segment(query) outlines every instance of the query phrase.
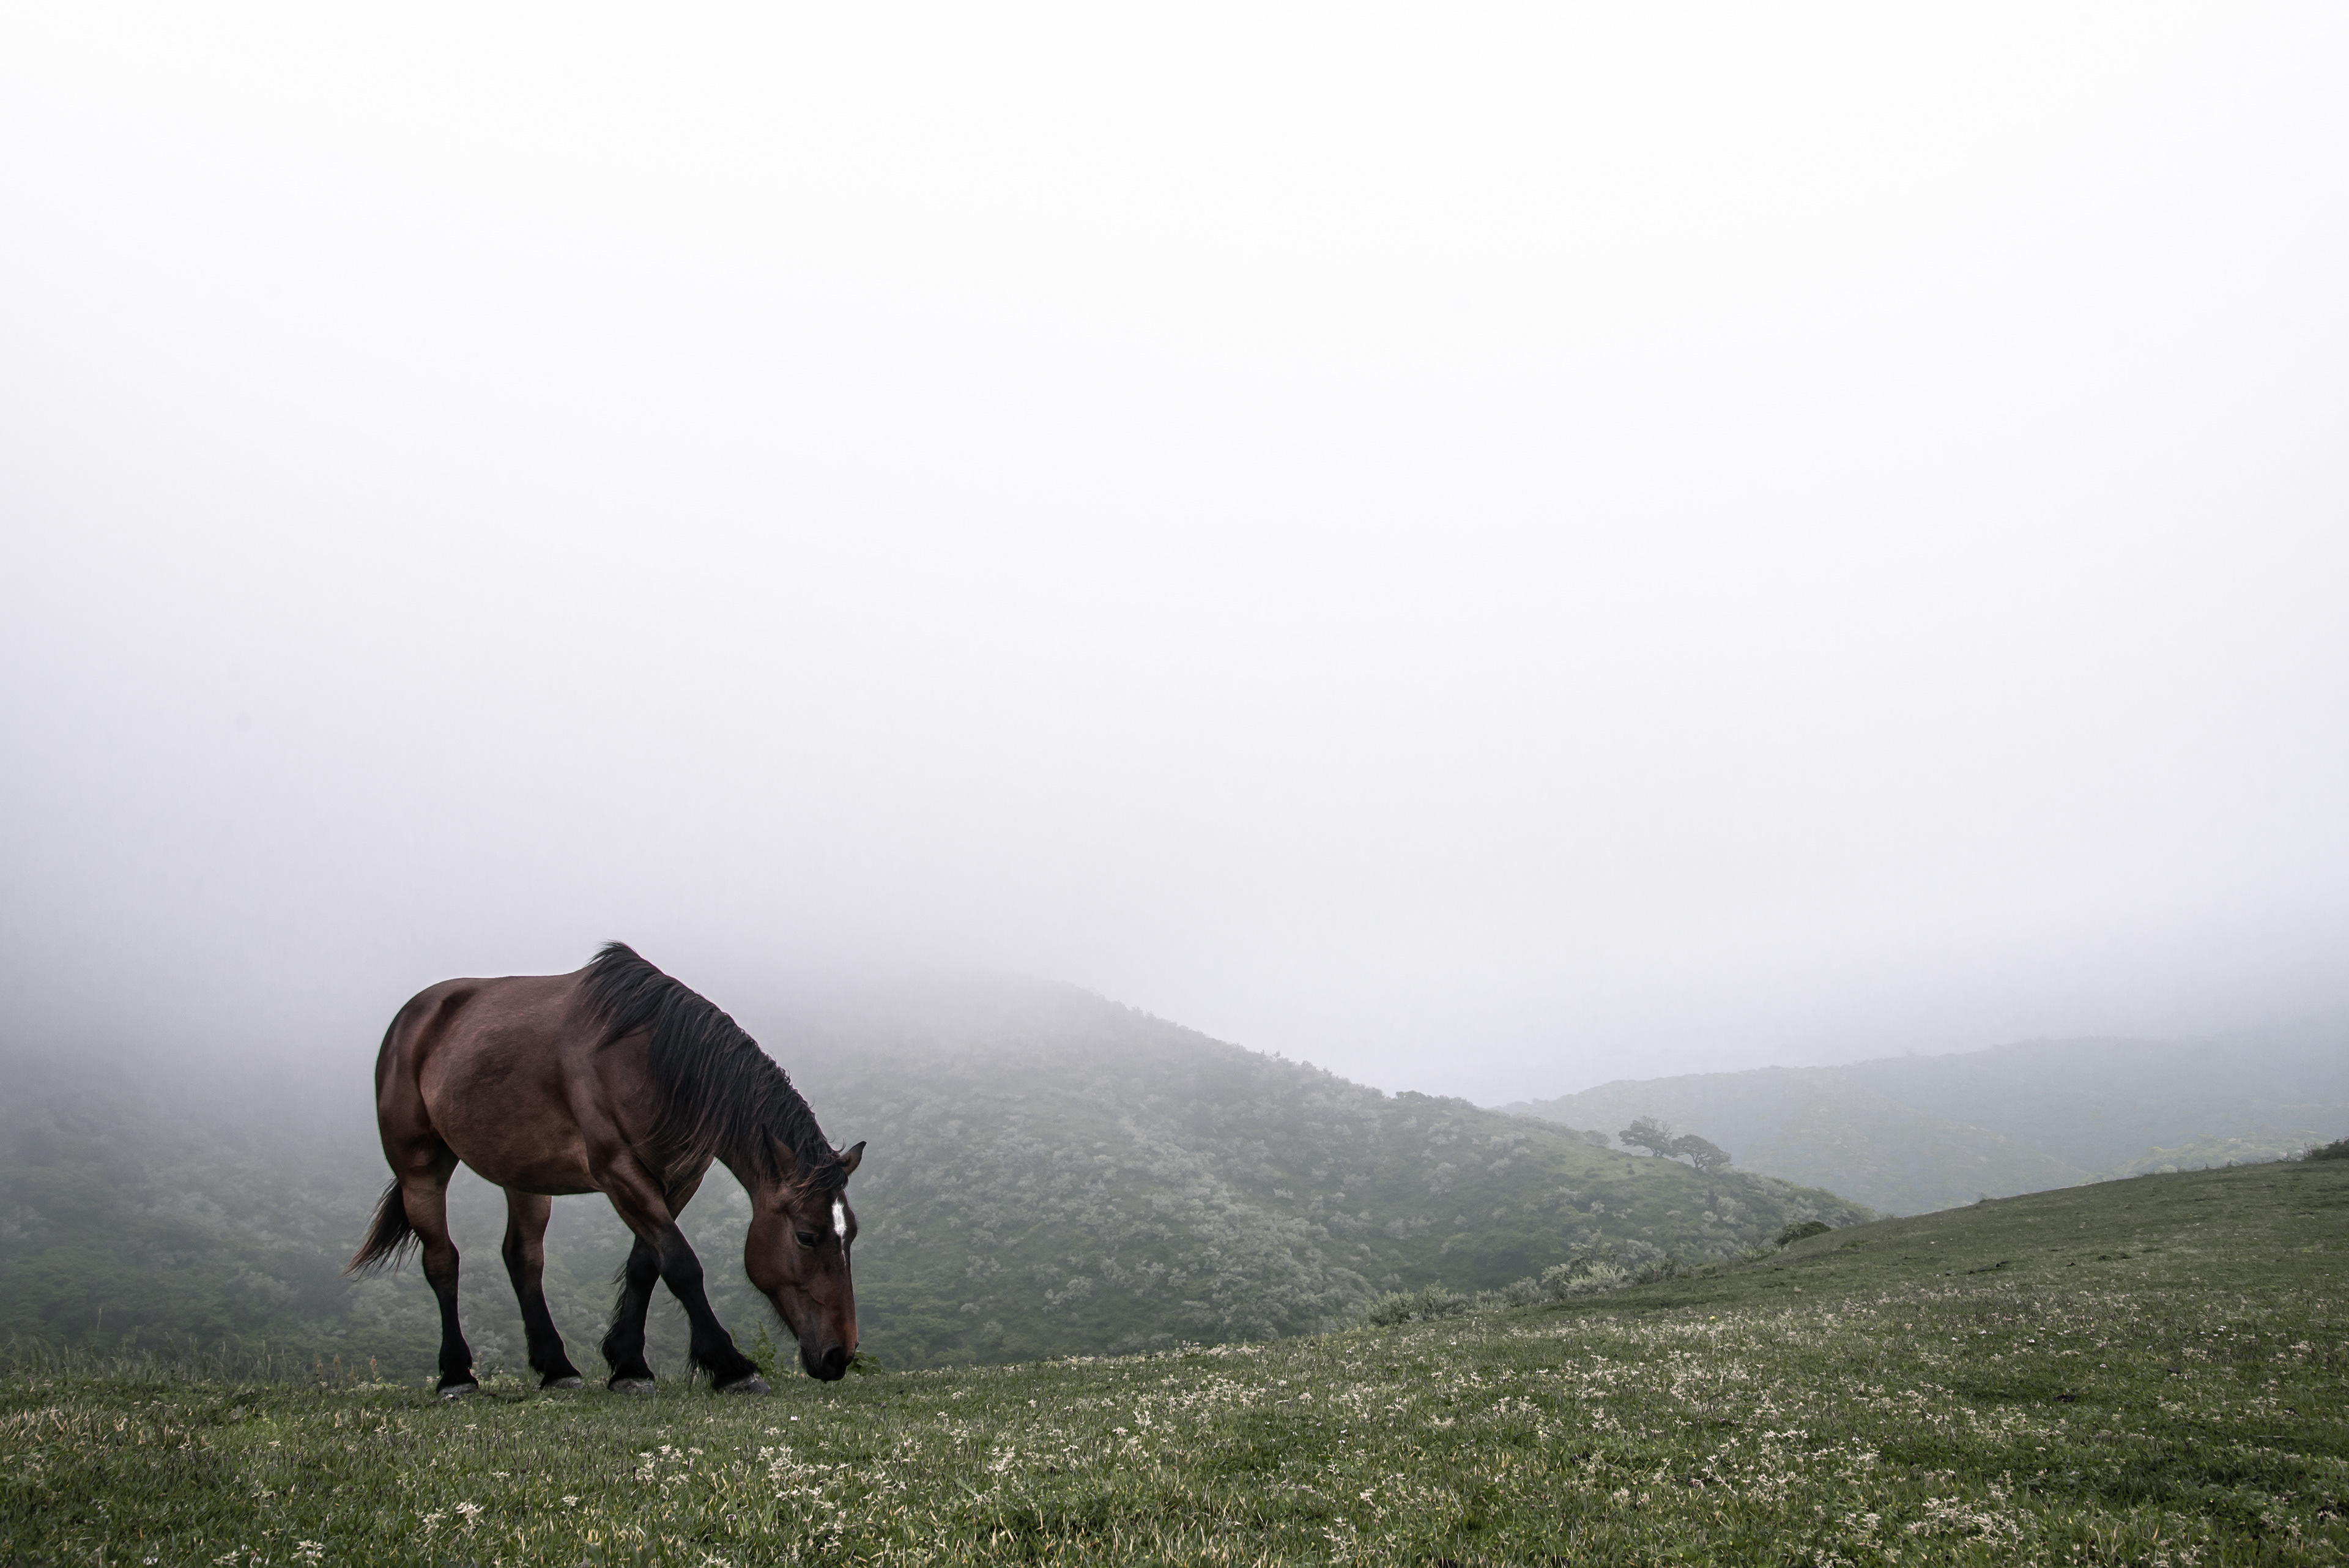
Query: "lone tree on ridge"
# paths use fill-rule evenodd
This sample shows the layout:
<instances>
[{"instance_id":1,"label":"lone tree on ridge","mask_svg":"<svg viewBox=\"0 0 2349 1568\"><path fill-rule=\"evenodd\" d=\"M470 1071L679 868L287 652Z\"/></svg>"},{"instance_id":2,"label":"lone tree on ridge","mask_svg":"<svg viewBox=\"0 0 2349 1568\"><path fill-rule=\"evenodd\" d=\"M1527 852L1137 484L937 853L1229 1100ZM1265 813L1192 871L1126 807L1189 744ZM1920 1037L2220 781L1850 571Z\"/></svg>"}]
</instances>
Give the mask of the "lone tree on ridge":
<instances>
[{"instance_id":1,"label":"lone tree on ridge","mask_svg":"<svg viewBox=\"0 0 2349 1568\"><path fill-rule=\"evenodd\" d=\"M1675 1153L1673 1134L1670 1125L1650 1116L1640 1116L1618 1135L1621 1142L1630 1147L1646 1148L1653 1157L1663 1158Z\"/></svg>"},{"instance_id":2,"label":"lone tree on ridge","mask_svg":"<svg viewBox=\"0 0 2349 1568\"><path fill-rule=\"evenodd\" d=\"M1700 1172L1711 1175L1730 1166L1732 1156L1725 1150L1695 1134L1681 1135L1672 1141L1670 1152L1674 1155L1687 1157Z\"/></svg>"}]
</instances>

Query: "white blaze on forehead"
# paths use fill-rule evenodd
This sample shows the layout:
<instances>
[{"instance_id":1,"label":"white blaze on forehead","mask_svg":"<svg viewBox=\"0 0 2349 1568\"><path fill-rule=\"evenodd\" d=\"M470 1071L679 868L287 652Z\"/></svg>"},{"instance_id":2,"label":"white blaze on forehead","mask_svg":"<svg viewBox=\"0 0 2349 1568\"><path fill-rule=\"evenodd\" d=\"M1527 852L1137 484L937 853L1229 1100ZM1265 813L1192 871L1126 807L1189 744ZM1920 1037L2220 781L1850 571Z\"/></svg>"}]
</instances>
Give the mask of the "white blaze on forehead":
<instances>
[{"instance_id":1,"label":"white blaze on forehead","mask_svg":"<svg viewBox=\"0 0 2349 1568\"><path fill-rule=\"evenodd\" d=\"M835 1231L844 1252L847 1241L846 1228L846 1217L843 1201L836 1198L832 1204L832 1216Z\"/></svg>"}]
</instances>

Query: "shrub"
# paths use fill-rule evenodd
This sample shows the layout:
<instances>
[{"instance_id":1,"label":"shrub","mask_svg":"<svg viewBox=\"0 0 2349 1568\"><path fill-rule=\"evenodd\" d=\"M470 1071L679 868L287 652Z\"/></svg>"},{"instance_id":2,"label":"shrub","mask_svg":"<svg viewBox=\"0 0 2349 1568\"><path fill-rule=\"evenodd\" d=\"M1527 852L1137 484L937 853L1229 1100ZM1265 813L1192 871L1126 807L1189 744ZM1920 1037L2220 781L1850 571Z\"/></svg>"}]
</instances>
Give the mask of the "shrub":
<instances>
[{"instance_id":1,"label":"shrub","mask_svg":"<svg viewBox=\"0 0 2349 1568\"><path fill-rule=\"evenodd\" d=\"M1472 1307L1471 1296L1448 1291L1439 1283L1433 1283L1415 1293L1392 1292L1377 1297L1364 1311L1369 1323L1381 1325L1433 1321L1464 1314Z\"/></svg>"},{"instance_id":2,"label":"shrub","mask_svg":"<svg viewBox=\"0 0 2349 1568\"><path fill-rule=\"evenodd\" d=\"M1563 1264L1555 1265L1545 1271L1537 1282L1520 1282L1536 1287L1543 1300L1558 1301L1610 1291L1631 1282L1631 1274L1610 1256L1599 1252L1588 1252Z\"/></svg>"},{"instance_id":3,"label":"shrub","mask_svg":"<svg viewBox=\"0 0 2349 1568\"><path fill-rule=\"evenodd\" d=\"M2302 1158L2311 1160L2349 1159L2349 1138L2342 1138L2324 1145L2312 1147L2304 1152Z\"/></svg>"},{"instance_id":4,"label":"shrub","mask_svg":"<svg viewBox=\"0 0 2349 1568\"><path fill-rule=\"evenodd\" d=\"M1775 1239L1776 1244L1783 1248L1807 1238L1826 1233L1833 1228L1821 1220L1812 1220L1790 1224L1780 1231Z\"/></svg>"}]
</instances>

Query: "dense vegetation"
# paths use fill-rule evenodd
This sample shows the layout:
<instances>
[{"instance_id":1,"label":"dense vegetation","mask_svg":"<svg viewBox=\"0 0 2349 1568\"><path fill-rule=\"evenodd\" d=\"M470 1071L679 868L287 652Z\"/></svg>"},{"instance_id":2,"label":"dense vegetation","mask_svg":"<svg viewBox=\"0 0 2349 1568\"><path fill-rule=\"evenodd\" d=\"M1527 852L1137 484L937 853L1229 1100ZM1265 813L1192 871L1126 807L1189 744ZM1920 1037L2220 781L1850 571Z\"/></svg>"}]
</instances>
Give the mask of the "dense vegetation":
<instances>
[{"instance_id":1,"label":"dense vegetation","mask_svg":"<svg viewBox=\"0 0 2349 1568\"><path fill-rule=\"evenodd\" d=\"M655 1397L539 1394L511 1376L464 1404L438 1404L415 1386L222 1384L158 1367L55 1357L0 1383L0 1538L21 1561L175 1563L951 1563L978 1562L1921 1564L2257 1564L2337 1562L2349 1544L2349 1318L2342 1306L2349 1235L2349 1162L2329 1160L2137 1179L1822 1233L1768 1259L1581 1302L1302 1338L1096 1359L785 1382L770 1399L730 1399L675 1386Z\"/></svg>"},{"instance_id":2,"label":"dense vegetation","mask_svg":"<svg viewBox=\"0 0 2349 1568\"><path fill-rule=\"evenodd\" d=\"M816 998L755 1022L799 1078L833 1137L870 1141L853 1194L863 1227L855 1269L865 1346L892 1367L1128 1350L1311 1332L1347 1323L1380 1293L1441 1282L1462 1291L1505 1286L1603 1241L1620 1265L1728 1258L1805 1218L1847 1223L1862 1212L1826 1193L1599 1148L1565 1129L1422 1096L1387 1096L1315 1069L1237 1049L1065 987L1008 983ZM149 1071L19 1059L0 1112L0 1334L55 1345L203 1345L214 1353L288 1355L406 1376L429 1369L439 1332L430 1296L413 1270L355 1283L337 1276L385 1179L367 1099L367 1057L309 1076L199 1085ZM549 1240L548 1293L558 1322L589 1368L626 1237L601 1198L562 1199ZM521 1358L520 1324L495 1251L504 1210L492 1189L466 1177L451 1191L469 1334L484 1367ZM721 1314L745 1336L771 1315L738 1265L747 1208L739 1188L716 1174L686 1216ZM681 1317L663 1294L655 1319L656 1366L682 1367Z\"/></svg>"},{"instance_id":3,"label":"dense vegetation","mask_svg":"<svg viewBox=\"0 0 2349 1568\"><path fill-rule=\"evenodd\" d=\"M1612 1083L1579 1094L1506 1106L1506 1110L1615 1132L1647 1116L1727 1147L1738 1167L1831 1189L1883 1212L1912 1213L2112 1177L2275 1159L2349 1131L2349 1013L2186 1044L2106 1040L2030 1043L1953 1055L1898 1057L1829 1067L1754 1071Z\"/></svg>"}]
</instances>

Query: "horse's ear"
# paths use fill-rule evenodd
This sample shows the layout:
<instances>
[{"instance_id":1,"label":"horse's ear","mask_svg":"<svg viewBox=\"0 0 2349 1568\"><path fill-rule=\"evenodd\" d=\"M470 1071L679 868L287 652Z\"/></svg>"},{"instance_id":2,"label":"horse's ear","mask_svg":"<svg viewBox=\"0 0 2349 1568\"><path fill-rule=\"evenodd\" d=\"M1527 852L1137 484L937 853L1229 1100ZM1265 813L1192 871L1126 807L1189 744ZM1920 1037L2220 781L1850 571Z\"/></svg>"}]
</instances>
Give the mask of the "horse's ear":
<instances>
[{"instance_id":1,"label":"horse's ear","mask_svg":"<svg viewBox=\"0 0 2349 1568\"><path fill-rule=\"evenodd\" d=\"M845 1150L837 1152L843 1177L853 1175L860 1164L865 1143L862 1140Z\"/></svg>"}]
</instances>

